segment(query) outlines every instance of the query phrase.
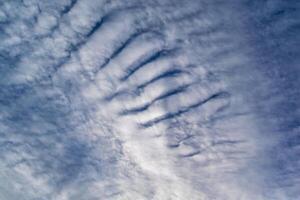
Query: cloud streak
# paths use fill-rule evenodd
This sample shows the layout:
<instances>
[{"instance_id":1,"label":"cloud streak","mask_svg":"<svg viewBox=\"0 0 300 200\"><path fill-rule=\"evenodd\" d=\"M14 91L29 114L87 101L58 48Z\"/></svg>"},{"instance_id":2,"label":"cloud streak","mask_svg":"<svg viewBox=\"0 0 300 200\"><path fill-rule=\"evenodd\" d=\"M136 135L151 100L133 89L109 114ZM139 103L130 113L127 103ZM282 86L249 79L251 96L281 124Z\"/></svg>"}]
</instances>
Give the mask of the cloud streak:
<instances>
[{"instance_id":1,"label":"cloud streak","mask_svg":"<svg viewBox=\"0 0 300 200\"><path fill-rule=\"evenodd\" d=\"M52 200L133 199L177 200L190 199L194 200L217 199L223 200L246 199L299 199L299 170L299 105L298 101L299 70L297 66L299 59L299 6L296 2L274 1L228 1L149 1L129 0L123 1L85 0L45 1L24 0L20 1L3 1L0 6L0 199Z\"/></svg>"}]
</instances>

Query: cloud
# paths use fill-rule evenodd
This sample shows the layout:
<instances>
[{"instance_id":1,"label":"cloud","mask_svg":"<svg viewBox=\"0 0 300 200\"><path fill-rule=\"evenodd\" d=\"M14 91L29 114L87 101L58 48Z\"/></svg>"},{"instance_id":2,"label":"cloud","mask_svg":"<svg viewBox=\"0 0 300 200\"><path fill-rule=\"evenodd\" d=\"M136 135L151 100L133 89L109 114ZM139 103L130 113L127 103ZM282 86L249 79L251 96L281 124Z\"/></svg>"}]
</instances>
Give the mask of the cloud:
<instances>
[{"instance_id":1,"label":"cloud","mask_svg":"<svg viewBox=\"0 0 300 200\"><path fill-rule=\"evenodd\" d=\"M299 195L297 188L299 180L299 141L298 68L297 24L298 10L297 4L280 1L268 2L232 2L190 1L98 1L86 0L44 1L24 0L20 1L7 1L0 4L0 172L0 199L61 199L121 199L170 199L174 200L191 199L296 199Z\"/></svg>"}]
</instances>

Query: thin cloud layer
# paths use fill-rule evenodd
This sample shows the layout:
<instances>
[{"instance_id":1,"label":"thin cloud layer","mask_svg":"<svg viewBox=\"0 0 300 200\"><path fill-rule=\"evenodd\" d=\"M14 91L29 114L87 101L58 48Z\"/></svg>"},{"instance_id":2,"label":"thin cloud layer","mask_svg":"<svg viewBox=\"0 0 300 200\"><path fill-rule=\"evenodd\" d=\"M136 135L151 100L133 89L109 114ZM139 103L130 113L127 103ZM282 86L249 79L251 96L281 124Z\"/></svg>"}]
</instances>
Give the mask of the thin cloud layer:
<instances>
[{"instance_id":1,"label":"thin cloud layer","mask_svg":"<svg viewBox=\"0 0 300 200\"><path fill-rule=\"evenodd\" d=\"M49 1L23 0L19 1L2 1L0 8L0 199L50 200L135 199L176 200L295 199L299 199L298 185L300 180L299 165L299 72L299 4L295 1L199 1L154 1L57 0Z\"/></svg>"}]
</instances>

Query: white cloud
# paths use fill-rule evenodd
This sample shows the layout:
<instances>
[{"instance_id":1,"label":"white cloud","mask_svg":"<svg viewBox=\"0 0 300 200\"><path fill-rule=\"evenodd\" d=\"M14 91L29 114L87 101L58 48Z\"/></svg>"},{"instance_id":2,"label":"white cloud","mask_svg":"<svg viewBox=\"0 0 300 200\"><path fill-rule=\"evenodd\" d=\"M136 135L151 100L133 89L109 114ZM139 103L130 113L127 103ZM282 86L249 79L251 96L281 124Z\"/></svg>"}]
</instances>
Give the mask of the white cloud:
<instances>
[{"instance_id":1,"label":"white cloud","mask_svg":"<svg viewBox=\"0 0 300 200\"><path fill-rule=\"evenodd\" d=\"M294 30L293 10L279 11L288 7L288 3L256 3L249 5L242 2L235 4L204 1L96 1L92 0L62 1L24 1L4 1L0 6L0 138L0 199L61 199L119 199L190 200L221 199L296 199L299 195L296 186L299 180L298 145L299 139L297 125L298 107L296 90L289 81L294 73L291 59L296 48L291 44L290 36L282 36L276 31ZM282 47L273 48L268 36L291 51L290 58ZM269 24L269 29L262 28L252 19L256 17ZM287 67L282 69L276 63ZM262 62L268 70L263 69Z\"/></svg>"}]
</instances>

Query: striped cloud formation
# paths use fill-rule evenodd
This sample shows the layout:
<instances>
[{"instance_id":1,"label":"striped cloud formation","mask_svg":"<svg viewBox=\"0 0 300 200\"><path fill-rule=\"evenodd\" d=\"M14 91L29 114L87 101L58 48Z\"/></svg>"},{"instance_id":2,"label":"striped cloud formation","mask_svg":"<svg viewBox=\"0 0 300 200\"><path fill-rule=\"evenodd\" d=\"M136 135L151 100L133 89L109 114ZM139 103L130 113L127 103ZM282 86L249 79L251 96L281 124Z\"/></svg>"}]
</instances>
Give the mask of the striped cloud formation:
<instances>
[{"instance_id":1,"label":"striped cloud formation","mask_svg":"<svg viewBox=\"0 0 300 200\"><path fill-rule=\"evenodd\" d=\"M0 0L0 200L254 200L300 200L300 88L300 2L295 0L73 0Z\"/></svg>"}]
</instances>

